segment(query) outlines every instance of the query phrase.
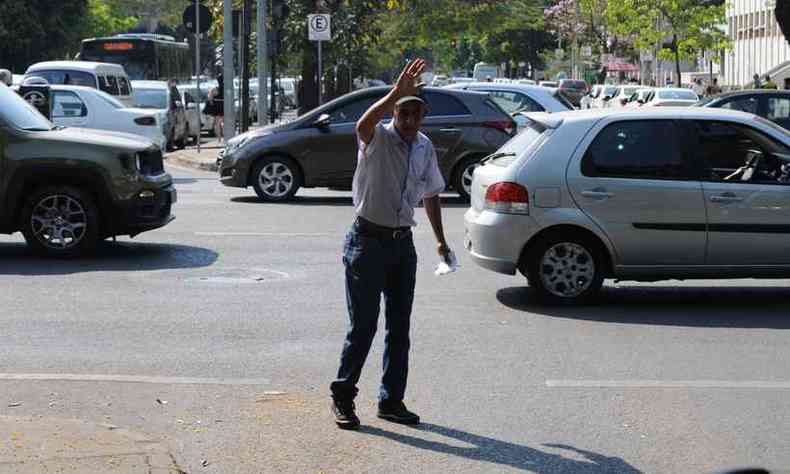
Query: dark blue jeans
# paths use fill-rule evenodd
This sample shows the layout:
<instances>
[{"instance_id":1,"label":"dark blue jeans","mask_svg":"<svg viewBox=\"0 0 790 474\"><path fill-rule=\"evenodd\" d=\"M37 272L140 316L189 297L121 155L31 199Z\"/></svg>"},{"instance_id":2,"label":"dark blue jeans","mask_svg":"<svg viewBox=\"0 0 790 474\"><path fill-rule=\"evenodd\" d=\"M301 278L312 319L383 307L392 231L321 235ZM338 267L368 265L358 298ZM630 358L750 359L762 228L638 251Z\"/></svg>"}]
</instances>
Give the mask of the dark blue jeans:
<instances>
[{"instance_id":1,"label":"dark blue jeans","mask_svg":"<svg viewBox=\"0 0 790 474\"><path fill-rule=\"evenodd\" d=\"M357 384L377 329L381 295L385 297L386 334L383 361L384 372L379 395L379 402L399 402L403 399L407 382L408 368L410 319L414 295L417 258L411 233L398 239L383 238L362 234L356 224L346 236L343 259L345 267L346 295L350 324L343 348L337 378L331 385L332 398L339 401L353 400L357 394Z\"/></svg>"}]
</instances>

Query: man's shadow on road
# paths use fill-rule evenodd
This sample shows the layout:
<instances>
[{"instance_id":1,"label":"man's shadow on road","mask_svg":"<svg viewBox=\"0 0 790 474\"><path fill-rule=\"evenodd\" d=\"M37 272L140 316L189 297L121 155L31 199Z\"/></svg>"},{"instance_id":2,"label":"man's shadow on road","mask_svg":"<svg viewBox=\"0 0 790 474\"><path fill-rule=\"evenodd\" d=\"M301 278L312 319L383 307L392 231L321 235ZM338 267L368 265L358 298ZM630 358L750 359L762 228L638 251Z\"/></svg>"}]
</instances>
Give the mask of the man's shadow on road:
<instances>
[{"instance_id":1,"label":"man's shadow on road","mask_svg":"<svg viewBox=\"0 0 790 474\"><path fill-rule=\"evenodd\" d=\"M550 453L526 446L481 436L450 428L428 423L423 423L413 428L416 436L388 431L377 427L364 425L360 429L361 433L382 437L416 448L478 461L507 466L521 470L539 473L572 473L591 474L610 473L629 474L642 472L620 458L612 457L562 444L545 444L544 447L567 450L582 456L586 459L582 461ZM418 437L419 432L447 437L474 446L462 447Z\"/></svg>"}]
</instances>

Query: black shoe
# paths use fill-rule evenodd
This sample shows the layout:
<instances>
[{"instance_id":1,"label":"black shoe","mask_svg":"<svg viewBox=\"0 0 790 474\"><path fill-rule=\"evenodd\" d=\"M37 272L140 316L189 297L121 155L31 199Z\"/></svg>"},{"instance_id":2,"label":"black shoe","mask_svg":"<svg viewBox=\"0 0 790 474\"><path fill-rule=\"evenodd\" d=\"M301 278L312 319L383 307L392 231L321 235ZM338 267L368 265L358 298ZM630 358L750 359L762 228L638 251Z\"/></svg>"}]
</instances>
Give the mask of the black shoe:
<instances>
[{"instance_id":1,"label":"black shoe","mask_svg":"<svg viewBox=\"0 0 790 474\"><path fill-rule=\"evenodd\" d=\"M333 400L331 404L331 410L335 418L335 422L339 428L349 430L358 428L360 424L360 420L355 413L355 405L353 401L339 401Z\"/></svg>"},{"instance_id":2,"label":"black shoe","mask_svg":"<svg viewBox=\"0 0 790 474\"><path fill-rule=\"evenodd\" d=\"M420 423L420 419L418 415L408 410L403 402L389 403L380 403L377 416L380 418L397 423L409 425L416 425Z\"/></svg>"}]
</instances>

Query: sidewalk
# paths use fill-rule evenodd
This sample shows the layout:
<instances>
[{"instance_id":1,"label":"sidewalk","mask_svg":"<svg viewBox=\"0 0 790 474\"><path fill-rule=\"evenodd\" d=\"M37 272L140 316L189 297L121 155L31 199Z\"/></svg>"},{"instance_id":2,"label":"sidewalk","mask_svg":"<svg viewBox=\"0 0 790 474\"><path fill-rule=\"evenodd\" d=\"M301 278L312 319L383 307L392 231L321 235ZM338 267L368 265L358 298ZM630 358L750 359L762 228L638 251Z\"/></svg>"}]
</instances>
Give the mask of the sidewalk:
<instances>
[{"instance_id":1,"label":"sidewalk","mask_svg":"<svg viewBox=\"0 0 790 474\"><path fill-rule=\"evenodd\" d=\"M201 152L198 154L196 146L190 146L182 150L178 150L165 155L165 160L180 166L192 168L200 170L215 172L217 171L216 160L218 153L225 146L219 144L215 138L209 138L203 137L201 143ZM296 110L291 109L284 112L282 116L275 121L274 125L280 125L296 119ZM251 131L261 126L256 124L250 127Z\"/></svg>"},{"instance_id":2,"label":"sidewalk","mask_svg":"<svg viewBox=\"0 0 790 474\"><path fill-rule=\"evenodd\" d=\"M6 441L0 443L0 473L35 474L46 472L71 473L105 473L109 472L128 474L146 473L159 474L179 474L184 473L165 446L141 434L131 432L109 424L94 424L72 419L19 416L0 416L0 440Z\"/></svg>"},{"instance_id":3,"label":"sidewalk","mask_svg":"<svg viewBox=\"0 0 790 474\"><path fill-rule=\"evenodd\" d=\"M181 166L200 170L216 172L217 170L216 160L220 150L225 146L219 144L217 141L213 140L201 144L201 149L199 154L196 146L190 146L182 150L177 150L165 155L165 161L171 163Z\"/></svg>"}]
</instances>

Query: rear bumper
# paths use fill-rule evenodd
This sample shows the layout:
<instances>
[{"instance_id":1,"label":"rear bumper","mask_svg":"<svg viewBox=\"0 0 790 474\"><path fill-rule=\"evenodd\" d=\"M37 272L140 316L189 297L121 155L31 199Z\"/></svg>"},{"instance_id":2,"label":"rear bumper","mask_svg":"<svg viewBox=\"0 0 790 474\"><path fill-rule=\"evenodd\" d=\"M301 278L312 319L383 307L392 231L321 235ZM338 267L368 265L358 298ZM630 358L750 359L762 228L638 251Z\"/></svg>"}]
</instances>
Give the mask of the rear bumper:
<instances>
[{"instance_id":1,"label":"rear bumper","mask_svg":"<svg viewBox=\"0 0 790 474\"><path fill-rule=\"evenodd\" d=\"M516 274L522 250L538 227L529 215L519 215L501 214L488 211L480 211L470 208L464 216L466 233L465 234L464 245L473 261L478 265L494 272L512 275Z\"/></svg>"}]
</instances>

